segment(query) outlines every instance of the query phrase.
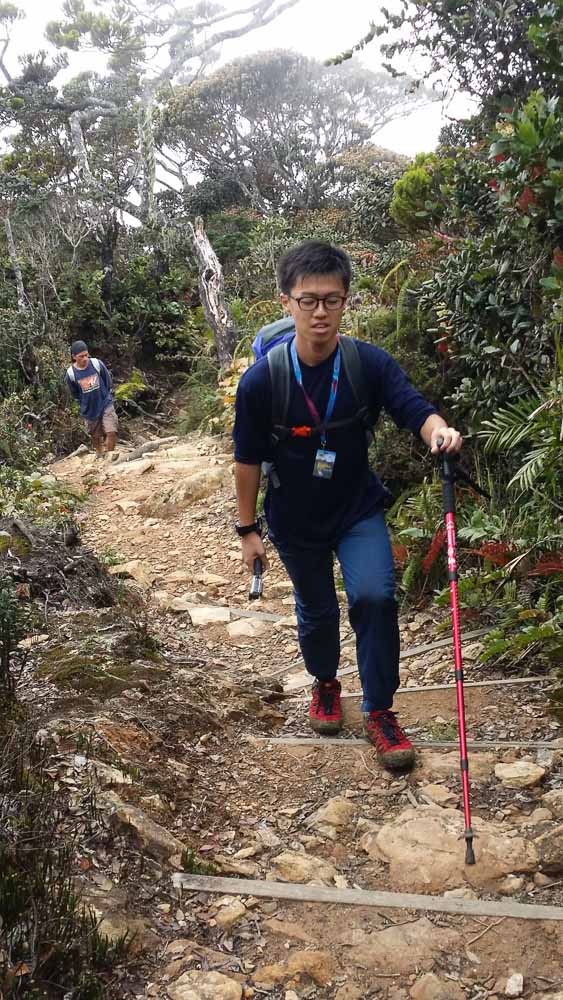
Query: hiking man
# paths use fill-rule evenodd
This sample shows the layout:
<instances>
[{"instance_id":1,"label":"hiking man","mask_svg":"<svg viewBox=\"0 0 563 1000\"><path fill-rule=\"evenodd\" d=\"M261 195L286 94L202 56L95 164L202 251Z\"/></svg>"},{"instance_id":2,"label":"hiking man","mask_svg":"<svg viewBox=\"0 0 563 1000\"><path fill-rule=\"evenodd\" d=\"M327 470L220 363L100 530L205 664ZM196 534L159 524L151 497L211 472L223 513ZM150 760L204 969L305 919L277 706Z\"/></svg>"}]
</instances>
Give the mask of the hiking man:
<instances>
[{"instance_id":1,"label":"hiking man","mask_svg":"<svg viewBox=\"0 0 563 1000\"><path fill-rule=\"evenodd\" d=\"M275 348L243 374L237 390L234 436L236 490L243 561L252 570L256 557L266 562L264 547L256 520L256 505L262 461L272 463L265 503L269 535L293 583L300 646L307 669L314 678L308 721L317 733L334 733L341 729L340 683L336 678L340 653L339 610L333 575L333 553L339 560L348 601L350 623L355 631L358 667L363 693L362 707L366 735L375 746L379 762L389 768L406 768L414 763L414 750L391 710L399 679L399 634L392 551L384 516L385 489L369 468L366 422L358 413L357 390L351 383L349 355L356 355L356 379L362 378L369 404L369 423L374 422L383 407L399 428L406 426L435 453L460 451L462 436L415 390L396 361L379 347L337 335L351 282L351 264L344 250L324 242L307 241L285 252L277 267L281 303L295 322L295 336ZM286 413L275 419L271 372L282 361L286 373Z\"/></svg>"},{"instance_id":2,"label":"hiking man","mask_svg":"<svg viewBox=\"0 0 563 1000\"><path fill-rule=\"evenodd\" d=\"M85 341L77 340L71 346L70 350L72 363L66 371L65 382L71 395L79 404L81 415L84 419L86 430L99 457L103 454L105 437L105 451L109 453L115 449L118 429L118 419L113 403L112 387L113 381L111 374L103 362L96 358L91 358Z\"/></svg>"}]
</instances>

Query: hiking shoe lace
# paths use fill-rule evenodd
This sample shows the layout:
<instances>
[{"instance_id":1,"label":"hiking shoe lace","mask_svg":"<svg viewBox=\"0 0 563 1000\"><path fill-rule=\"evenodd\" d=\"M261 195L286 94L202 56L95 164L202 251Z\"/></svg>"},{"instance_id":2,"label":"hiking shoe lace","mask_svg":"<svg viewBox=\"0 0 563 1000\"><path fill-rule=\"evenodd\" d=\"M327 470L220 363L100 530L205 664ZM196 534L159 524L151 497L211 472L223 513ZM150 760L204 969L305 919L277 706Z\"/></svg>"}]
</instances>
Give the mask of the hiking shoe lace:
<instances>
[{"instance_id":1,"label":"hiking shoe lace","mask_svg":"<svg viewBox=\"0 0 563 1000\"><path fill-rule=\"evenodd\" d=\"M395 715L390 709L365 713L364 718L364 728L366 735L376 748L377 758L382 765L390 769L401 769L411 767L414 763L415 756L412 744L398 723Z\"/></svg>"}]
</instances>

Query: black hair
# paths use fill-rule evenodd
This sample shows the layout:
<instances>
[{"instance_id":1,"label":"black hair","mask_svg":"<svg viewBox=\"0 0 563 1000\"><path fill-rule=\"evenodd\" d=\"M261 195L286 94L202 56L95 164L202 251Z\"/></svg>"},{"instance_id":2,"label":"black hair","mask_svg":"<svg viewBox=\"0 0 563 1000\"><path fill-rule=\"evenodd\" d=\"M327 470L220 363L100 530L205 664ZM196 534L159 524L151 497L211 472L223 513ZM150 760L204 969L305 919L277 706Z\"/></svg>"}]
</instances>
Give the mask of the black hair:
<instances>
[{"instance_id":1,"label":"black hair","mask_svg":"<svg viewBox=\"0 0 563 1000\"><path fill-rule=\"evenodd\" d=\"M72 343L70 348L70 352L72 360L78 354L88 350L87 344L82 340L77 340Z\"/></svg>"},{"instance_id":2,"label":"black hair","mask_svg":"<svg viewBox=\"0 0 563 1000\"><path fill-rule=\"evenodd\" d=\"M327 242L312 240L308 240L287 250L280 259L277 266L277 274L280 291L284 294L289 295L300 279L315 275L335 275L341 278L345 291L348 292L352 275L350 259L344 250Z\"/></svg>"}]
</instances>

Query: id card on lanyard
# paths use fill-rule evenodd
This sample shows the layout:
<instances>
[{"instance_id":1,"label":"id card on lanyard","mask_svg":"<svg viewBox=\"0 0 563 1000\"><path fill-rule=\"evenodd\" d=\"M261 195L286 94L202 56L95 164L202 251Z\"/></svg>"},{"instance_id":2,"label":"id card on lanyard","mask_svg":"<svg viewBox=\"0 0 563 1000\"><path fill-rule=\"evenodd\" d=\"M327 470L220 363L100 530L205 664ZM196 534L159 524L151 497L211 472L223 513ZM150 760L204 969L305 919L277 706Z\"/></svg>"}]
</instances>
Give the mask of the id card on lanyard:
<instances>
[{"instance_id":1,"label":"id card on lanyard","mask_svg":"<svg viewBox=\"0 0 563 1000\"><path fill-rule=\"evenodd\" d=\"M315 405L304 388L302 376L294 338L291 343L290 350L295 377L303 392L305 400L315 426L320 432L320 439L321 447L317 449L313 471L313 477L324 479L332 479L336 457L336 452L326 450L327 436L326 429L333 413L337 395L341 363L341 356L340 347L338 347L334 361L329 398L324 418L322 421Z\"/></svg>"}]
</instances>

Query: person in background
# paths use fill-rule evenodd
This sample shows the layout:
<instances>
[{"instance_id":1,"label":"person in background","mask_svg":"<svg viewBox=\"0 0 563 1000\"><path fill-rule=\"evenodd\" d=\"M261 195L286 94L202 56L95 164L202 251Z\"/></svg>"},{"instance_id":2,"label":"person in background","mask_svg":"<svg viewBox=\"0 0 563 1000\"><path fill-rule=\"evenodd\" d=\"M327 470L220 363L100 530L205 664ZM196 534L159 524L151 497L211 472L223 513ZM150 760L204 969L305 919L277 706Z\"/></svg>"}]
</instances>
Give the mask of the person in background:
<instances>
[{"instance_id":1,"label":"person in background","mask_svg":"<svg viewBox=\"0 0 563 1000\"><path fill-rule=\"evenodd\" d=\"M65 373L65 383L71 395L79 405L80 413L84 420L86 429L98 456L102 456L104 452L109 453L114 451L117 442L118 418L114 407L112 391L113 380L108 368L100 359L90 357L87 345L84 341L78 340L71 345L70 353L72 363Z\"/></svg>"}]
</instances>

